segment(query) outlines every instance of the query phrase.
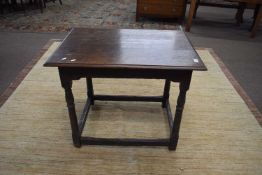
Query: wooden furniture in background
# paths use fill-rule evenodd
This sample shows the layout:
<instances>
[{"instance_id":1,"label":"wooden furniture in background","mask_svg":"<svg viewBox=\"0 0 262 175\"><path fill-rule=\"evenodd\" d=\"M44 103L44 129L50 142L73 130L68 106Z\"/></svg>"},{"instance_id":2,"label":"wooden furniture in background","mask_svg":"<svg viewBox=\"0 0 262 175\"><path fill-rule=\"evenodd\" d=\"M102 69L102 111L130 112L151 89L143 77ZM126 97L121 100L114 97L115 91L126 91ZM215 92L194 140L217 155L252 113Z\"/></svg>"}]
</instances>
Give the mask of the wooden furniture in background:
<instances>
[{"instance_id":1,"label":"wooden furniture in background","mask_svg":"<svg viewBox=\"0 0 262 175\"><path fill-rule=\"evenodd\" d=\"M257 30L261 21L262 17L262 0L232 0L230 1L239 2L239 5L240 3L239 9L236 15L237 23L239 24L243 21L242 17L243 17L244 10L248 5L252 5L255 6L254 19L254 20L251 27L251 32L250 37L255 37L256 33Z\"/></svg>"},{"instance_id":2,"label":"wooden furniture in background","mask_svg":"<svg viewBox=\"0 0 262 175\"><path fill-rule=\"evenodd\" d=\"M136 19L138 21L140 17L146 16L150 17L163 18L176 18L180 20L181 21L184 19L186 7L186 0L137 0Z\"/></svg>"},{"instance_id":3,"label":"wooden furniture in background","mask_svg":"<svg viewBox=\"0 0 262 175\"><path fill-rule=\"evenodd\" d=\"M185 35L182 31L156 30L107 29L93 29L75 28L69 34L58 49L52 55L44 65L50 67L58 67L61 83L65 91L65 95L71 124L73 142L76 147L81 147L82 144L95 145L149 146L168 146L170 150L175 150L177 145L181 120L186 97L186 93L189 88L193 70L206 70L205 66ZM166 111L170 128L170 137L162 139L137 139L97 138L81 136L83 131L90 107L97 100L120 101L137 101L158 102L162 103L162 106ZM164 91L162 96L129 96L123 95L119 96L105 95L95 95L91 78L130 78L153 79L165 79ZM73 80L77 80L81 78L86 78L87 84L87 101L82 114L78 122L75 108L74 99L72 91L72 86ZM170 82L179 82L179 93L174 120L173 119L169 101Z\"/></svg>"},{"instance_id":4,"label":"wooden furniture in background","mask_svg":"<svg viewBox=\"0 0 262 175\"><path fill-rule=\"evenodd\" d=\"M254 37L259 26L260 22L262 18L262 10L261 6L262 4L262 0L231 0L229 1L236 2L240 3L240 8L236 16L238 23L239 23L241 16L242 14L243 16L243 9L241 9L247 5L245 4L251 4L256 5L256 12L257 10L255 17L251 30L251 32L250 37ZM185 29L188 33L190 31L192 23L193 17L195 16L195 12L197 3L197 0L191 0L190 6L189 13Z\"/></svg>"}]
</instances>

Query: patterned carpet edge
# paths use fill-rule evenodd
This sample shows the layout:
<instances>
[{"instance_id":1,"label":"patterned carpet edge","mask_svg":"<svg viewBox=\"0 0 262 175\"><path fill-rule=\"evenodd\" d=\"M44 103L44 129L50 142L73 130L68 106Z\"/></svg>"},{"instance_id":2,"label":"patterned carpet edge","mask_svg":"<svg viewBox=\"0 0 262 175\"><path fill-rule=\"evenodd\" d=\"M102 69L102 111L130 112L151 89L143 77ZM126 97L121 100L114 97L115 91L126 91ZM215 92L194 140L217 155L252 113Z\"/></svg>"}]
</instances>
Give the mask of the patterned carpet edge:
<instances>
[{"instance_id":1,"label":"patterned carpet edge","mask_svg":"<svg viewBox=\"0 0 262 175\"><path fill-rule=\"evenodd\" d=\"M65 32L69 30L74 27L105 28L117 28L162 29L177 29L177 24L175 20L167 20L165 21L157 19L144 19L136 22L136 0L67 0L63 0L63 5L60 5L58 2L54 3L47 3L47 6L44 10L42 14L39 9L30 9L23 11L10 13L6 12L2 15L0 15L0 31L14 31L37 32Z\"/></svg>"}]
</instances>

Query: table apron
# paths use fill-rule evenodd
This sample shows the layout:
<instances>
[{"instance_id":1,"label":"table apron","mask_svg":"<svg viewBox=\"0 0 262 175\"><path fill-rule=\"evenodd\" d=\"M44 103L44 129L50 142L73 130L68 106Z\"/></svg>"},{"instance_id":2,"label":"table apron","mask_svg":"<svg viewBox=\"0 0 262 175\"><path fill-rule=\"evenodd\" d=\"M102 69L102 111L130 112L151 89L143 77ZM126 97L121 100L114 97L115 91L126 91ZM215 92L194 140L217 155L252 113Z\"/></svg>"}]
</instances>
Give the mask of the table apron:
<instances>
[{"instance_id":1,"label":"table apron","mask_svg":"<svg viewBox=\"0 0 262 175\"><path fill-rule=\"evenodd\" d=\"M112 69L106 68L108 69L86 68L75 68L59 67L60 76L62 76L67 79L73 80L77 80L81 78L89 77L94 78L127 78L148 79L166 79L175 82L179 82L184 81L188 79L191 79L192 71L193 70L176 70L154 69Z\"/></svg>"}]
</instances>

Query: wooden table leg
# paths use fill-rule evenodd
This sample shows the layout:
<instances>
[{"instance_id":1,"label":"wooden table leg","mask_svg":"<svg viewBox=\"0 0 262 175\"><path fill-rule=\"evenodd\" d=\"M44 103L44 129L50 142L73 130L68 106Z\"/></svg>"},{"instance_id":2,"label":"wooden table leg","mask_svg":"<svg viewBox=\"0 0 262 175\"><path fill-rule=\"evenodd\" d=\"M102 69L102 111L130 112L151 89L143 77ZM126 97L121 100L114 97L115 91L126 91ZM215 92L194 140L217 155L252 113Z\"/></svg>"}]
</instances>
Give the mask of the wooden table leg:
<instances>
[{"instance_id":1,"label":"wooden table leg","mask_svg":"<svg viewBox=\"0 0 262 175\"><path fill-rule=\"evenodd\" d=\"M0 13L3 14L4 14L4 5L7 5L5 4L1 4L4 3L0 0Z\"/></svg>"},{"instance_id":2,"label":"wooden table leg","mask_svg":"<svg viewBox=\"0 0 262 175\"><path fill-rule=\"evenodd\" d=\"M260 8L260 5L258 4L256 4L253 16L253 19L256 19L257 16Z\"/></svg>"},{"instance_id":3,"label":"wooden table leg","mask_svg":"<svg viewBox=\"0 0 262 175\"><path fill-rule=\"evenodd\" d=\"M191 0L190 9L189 8L189 13L186 26L185 31L188 32L189 32L191 27L194 14L196 6L196 4L197 0Z\"/></svg>"},{"instance_id":4,"label":"wooden table leg","mask_svg":"<svg viewBox=\"0 0 262 175\"><path fill-rule=\"evenodd\" d=\"M167 105L167 103L169 99L170 84L171 82L168 80L166 80L165 83L163 95L162 107L165 108Z\"/></svg>"},{"instance_id":5,"label":"wooden table leg","mask_svg":"<svg viewBox=\"0 0 262 175\"><path fill-rule=\"evenodd\" d=\"M94 105L94 93L92 79L91 77L87 77L86 80L88 92L87 94L89 99L90 99L91 105Z\"/></svg>"},{"instance_id":6,"label":"wooden table leg","mask_svg":"<svg viewBox=\"0 0 262 175\"><path fill-rule=\"evenodd\" d=\"M193 17L193 18L197 18L196 17L197 10L199 6L200 0L197 0L197 1L194 12Z\"/></svg>"},{"instance_id":7,"label":"wooden table leg","mask_svg":"<svg viewBox=\"0 0 262 175\"><path fill-rule=\"evenodd\" d=\"M261 21L262 17L262 6L261 8L262 5L261 4L257 15L257 16L255 20L255 22L252 28L250 37L255 37L256 33L257 30Z\"/></svg>"},{"instance_id":8,"label":"wooden table leg","mask_svg":"<svg viewBox=\"0 0 262 175\"><path fill-rule=\"evenodd\" d=\"M41 13L43 13L43 8L44 2L43 1L45 0L38 0L37 4L38 4L39 9L40 8Z\"/></svg>"},{"instance_id":9,"label":"wooden table leg","mask_svg":"<svg viewBox=\"0 0 262 175\"><path fill-rule=\"evenodd\" d=\"M62 87L64 88L65 92L65 97L68 109L68 110L70 121L72 131L72 135L73 141L75 147L81 147L81 138L80 134L79 129L76 112L75 110L75 106L74 99L72 91L72 80L68 79L59 68L59 73Z\"/></svg>"},{"instance_id":10,"label":"wooden table leg","mask_svg":"<svg viewBox=\"0 0 262 175\"><path fill-rule=\"evenodd\" d=\"M182 119L182 115L186 98L186 93L189 88L192 74L190 74L188 78L184 82L180 82L179 89L180 89L179 96L178 96L176 109L173 126L170 136L169 150L176 150L177 145L179 137L180 124Z\"/></svg>"},{"instance_id":11,"label":"wooden table leg","mask_svg":"<svg viewBox=\"0 0 262 175\"><path fill-rule=\"evenodd\" d=\"M243 23L243 15L247 5L248 4L244 2L240 2L238 8L237 12L235 17L237 21L237 25L241 25L239 24Z\"/></svg>"},{"instance_id":12,"label":"wooden table leg","mask_svg":"<svg viewBox=\"0 0 262 175\"><path fill-rule=\"evenodd\" d=\"M140 14L138 6L139 6L138 3L139 3L138 0L137 0L136 9L136 22L138 22L140 17Z\"/></svg>"}]
</instances>

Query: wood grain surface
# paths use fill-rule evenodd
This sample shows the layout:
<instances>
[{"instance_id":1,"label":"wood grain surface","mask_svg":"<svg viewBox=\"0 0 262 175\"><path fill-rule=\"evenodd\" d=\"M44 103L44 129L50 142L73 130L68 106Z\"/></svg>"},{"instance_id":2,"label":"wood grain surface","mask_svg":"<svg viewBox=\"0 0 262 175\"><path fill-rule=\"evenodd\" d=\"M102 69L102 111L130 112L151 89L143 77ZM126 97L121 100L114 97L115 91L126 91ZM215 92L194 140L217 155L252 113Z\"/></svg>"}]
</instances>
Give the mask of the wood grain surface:
<instances>
[{"instance_id":1,"label":"wood grain surface","mask_svg":"<svg viewBox=\"0 0 262 175\"><path fill-rule=\"evenodd\" d=\"M168 69L172 70L176 69L197 70L207 70L198 55L193 48L186 36L182 31L170 30L155 30L119 29L98 29L78 28L74 28L68 35L62 43L61 45L48 60L45 64L45 66L65 67L83 67L90 68L94 67L101 68L131 68L135 69L139 68L152 69Z\"/></svg>"}]
</instances>

